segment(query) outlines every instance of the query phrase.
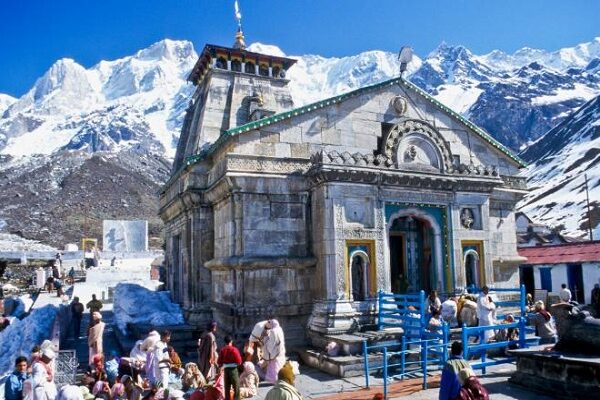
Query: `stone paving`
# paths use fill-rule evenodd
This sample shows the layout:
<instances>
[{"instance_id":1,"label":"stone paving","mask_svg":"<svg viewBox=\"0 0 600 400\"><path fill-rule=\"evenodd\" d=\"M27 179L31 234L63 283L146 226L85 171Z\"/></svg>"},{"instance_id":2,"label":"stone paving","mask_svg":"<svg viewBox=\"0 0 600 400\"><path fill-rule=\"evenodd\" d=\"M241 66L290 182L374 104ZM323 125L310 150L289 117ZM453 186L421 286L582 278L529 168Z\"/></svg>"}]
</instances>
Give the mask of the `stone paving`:
<instances>
[{"instance_id":1,"label":"stone paving","mask_svg":"<svg viewBox=\"0 0 600 400\"><path fill-rule=\"evenodd\" d=\"M323 400L349 399L362 400L363 398L360 391L356 392L356 397L348 397L348 392L356 391L364 388L364 377L348 378L344 379L336 378L314 369L306 367L301 367L301 375L297 377L296 384L306 400L318 399ZM541 395L507 383L507 380L515 369L515 365L509 364L488 368L488 374L480 379L490 393L490 399L505 400L517 399L522 400L536 399L541 400L549 400L554 398L552 397ZM391 400L402 399L431 400L438 399L439 389L434 387L433 389L423 390L404 396L388 398ZM263 400L270 387L262 383L256 400ZM371 378L371 388L379 388L383 394L382 379Z\"/></svg>"}]
</instances>

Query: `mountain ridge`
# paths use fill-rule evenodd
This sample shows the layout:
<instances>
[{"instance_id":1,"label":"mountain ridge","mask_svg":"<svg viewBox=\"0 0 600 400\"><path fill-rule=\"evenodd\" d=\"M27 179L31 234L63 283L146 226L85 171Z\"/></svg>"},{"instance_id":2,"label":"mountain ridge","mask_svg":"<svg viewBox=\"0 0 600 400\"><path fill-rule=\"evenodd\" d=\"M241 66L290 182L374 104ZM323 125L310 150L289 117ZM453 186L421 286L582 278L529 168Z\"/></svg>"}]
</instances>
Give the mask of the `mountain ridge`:
<instances>
[{"instance_id":1,"label":"mountain ridge","mask_svg":"<svg viewBox=\"0 0 600 400\"><path fill-rule=\"evenodd\" d=\"M97 220L116 217L115 208L123 208L119 198L140 203L139 214L126 210L117 216L124 219L128 215L151 220L153 233L159 232L160 222L156 218L157 207L148 200L155 195L158 186L168 178L168 166L174 155L184 114L195 88L186 79L198 57L192 42L164 39L125 57L113 60L103 60L86 69L71 58L58 60L39 78L28 92L18 98L0 94L0 186L4 185L3 203L0 207L0 225L14 233L59 245L58 240L79 242L77 236L89 230L78 211L70 218L67 206L80 208ZM512 149L527 149L547 142L541 136L553 127L567 120L577 109L600 93L600 37L585 43L551 52L527 48L509 54L499 51L477 56L464 46L442 43L424 58L415 56L407 72L408 78L446 105L467 117ZM288 72L291 92L297 106L398 76L399 64L395 53L378 50L343 57L325 57L317 55L290 56L298 61ZM86 187L85 192L64 188L54 175L69 176ZM249 50L284 56L284 52L276 46L256 43L249 46ZM122 177L124 164L133 172L135 179L127 180L127 194L119 180L106 178L112 175ZM537 201L526 198L524 209L532 210L534 219L544 219L536 207L547 196L541 196ZM56 209L55 216L77 219L63 227L52 222L46 208ZM105 177L100 185L93 185L94 167ZM581 218L577 225L569 228L570 232L581 233ZM26 215L30 211L46 217L32 217L28 226ZM543 183L532 179L531 184L542 187ZM55 205L54 198L62 199ZM39 180L36 173L45 177Z\"/></svg>"}]
</instances>

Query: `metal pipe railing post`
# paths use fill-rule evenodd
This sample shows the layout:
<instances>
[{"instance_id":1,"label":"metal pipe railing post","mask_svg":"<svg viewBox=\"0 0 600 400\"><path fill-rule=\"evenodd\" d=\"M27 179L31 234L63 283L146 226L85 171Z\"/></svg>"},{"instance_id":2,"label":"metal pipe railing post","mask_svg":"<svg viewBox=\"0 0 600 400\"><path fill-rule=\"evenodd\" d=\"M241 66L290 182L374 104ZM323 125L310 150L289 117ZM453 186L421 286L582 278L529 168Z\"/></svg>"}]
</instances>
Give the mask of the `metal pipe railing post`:
<instances>
[{"instance_id":1,"label":"metal pipe railing post","mask_svg":"<svg viewBox=\"0 0 600 400\"><path fill-rule=\"evenodd\" d=\"M448 359L448 352L449 332L449 325L446 323L444 323L443 328L443 343L442 341L443 349L443 353L442 351L443 358L442 363L445 363Z\"/></svg>"},{"instance_id":2,"label":"metal pipe railing post","mask_svg":"<svg viewBox=\"0 0 600 400\"><path fill-rule=\"evenodd\" d=\"M526 292L525 285L521 285L520 288L521 299L520 301L521 315L523 318L526 314Z\"/></svg>"},{"instance_id":3,"label":"metal pipe railing post","mask_svg":"<svg viewBox=\"0 0 600 400\"><path fill-rule=\"evenodd\" d=\"M428 341L426 340L422 342L424 350L423 355L422 366L423 372L422 370L423 376L423 389L426 390L427 388L427 369L428 349Z\"/></svg>"},{"instance_id":4,"label":"metal pipe railing post","mask_svg":"<svg viewBox=\"0 0 600 400\"><path fill-rule=\"evenodd\" d=\"M401 338L401 344L402 348L401 357L401 377L402 381L404 379L405 369L405 364L406 354L405 356L406 348L406 339L404 334Z\"/></svg>"},{"instance_id":5,"label":"metal pipe railing post","mask_svg":"<svg viewBox=\"0 0 600 400\"><path fill-rule=\"evenodd\" d=\"M365 379L365 383L367 388L369 388L369 367L368 356L367 341L363 339L362 345L364 361Z\"/></svg>"},{"instance_id":6,"label":"metal pipe railing post","mask_svg":"<svg viewBox=\"0 0 600 400\"><path fill-rule=\"evenodd\" d=\"M383 365L384 385L384 399L387 400L388 398L387 394L388 392L388 386L387 388L388 382L388 366L387 351L387 347L384 347L383 352Z\"/></svg>"},{"instance_id":7,"label":"metal pipe railing post","mask_svg":"<svg viewBox=\"0 0 600 400\"><path fill-rule=\"evenodd\" d=\"M524 315L520 318L519 323L519 347L521 348L525 348L527 347L526 336L526 315Z\"/></svg>"},{"instance_id":8,"label":"metal pipe railing post","mask_svg":"<svg viewBox=\"0 0 600 400\"><path fill-rule=\"evenodd\" d=\"M426 325L426 313L425 300L426 298L424 290L419 291L420 311L420 323L419 334L419 338L423 338L423 330Z\"/></svg>"},{"instance_id":9,"label":"metal pipe railing post","mask_svg":"<svg viewBox=\"0 0 600 400\"><path fill-rule=\"evenodd\" d=\"M379 291L378 292L378 330L382 330L382 324L383 326L382 319L382 307L383 291L381 290Z\"/></svg>"},{"instance_id":10,"label":"metal pipe railing post","mask_svg":"<svg viewBox=\"0 0 600 400\"><path fill-rule=\"evenodd\" d=\"M463 323L462 328L463 356L464 360L468 360L468 336L467 327L465 323Z\"/></svg>"},{"instance_id":11,"label":"metal pipe railing post","mask_svg":"<svg viewBox=\"0 0 600 400\"><path fill-rule=\"evenodd\" d=\"M486 351L484 347L483 353L481 355L481 361L483 365L482 370L482 374L485 375L486 373L486 368L485 363L487 360L487 349ZM485 328L481 330L480 331L480 344L487 344L486 339L485 340L486 335L485 334L486 330Z\"/></svg>"}]
</instances>

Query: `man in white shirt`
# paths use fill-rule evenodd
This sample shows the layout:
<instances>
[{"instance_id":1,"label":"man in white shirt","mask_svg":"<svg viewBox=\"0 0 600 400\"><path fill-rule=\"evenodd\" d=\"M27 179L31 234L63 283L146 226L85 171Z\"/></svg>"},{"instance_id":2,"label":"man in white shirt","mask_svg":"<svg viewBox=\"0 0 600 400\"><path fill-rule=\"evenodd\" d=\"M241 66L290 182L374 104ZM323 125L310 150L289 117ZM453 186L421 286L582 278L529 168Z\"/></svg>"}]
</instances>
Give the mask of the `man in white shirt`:
<instances>
[{"instance_id":1,"label":"man in white shirt","mask_svg":"<svg viewBox=\"0 0 600 400\"><path fill-rule=\"evenodd\" d=\"M495 313L496 306L489 295L489 288L486 286L484 286L480 295L477 302L477 312L479 320L479 326L485 326L494 325L495 323L493 314ZM484 338L487 343L494 335L494 332L491 330L487 330L489 331L485 331Z\"/></svg>"},{"instance_id":2,"label":"man in white shirt","mask_svg":"<svg viewBox=\"0 0 600 400\"><path fill-rule=\"evenodd\" d=\"M171 331L166 330L161 333L161 337L155 346L154 350L155 364L155 376L160 382L163 388L168 388L169 380L170 363L170 359L168 351L168 344L170 340L171 336Z\"/></svg>"},{"instance_id":3,"label":"man in white shirt","mask_svg":"<svg viewBox=\"0 0 600 400\"><path fill-rule=\"evenodd\" d=\"M571 291L567 288L567 285L563 283L561 286L562 289L561 290L559 294L560 300L567 303L571 301L572 295Z\"/></svg>"}]
</instances>

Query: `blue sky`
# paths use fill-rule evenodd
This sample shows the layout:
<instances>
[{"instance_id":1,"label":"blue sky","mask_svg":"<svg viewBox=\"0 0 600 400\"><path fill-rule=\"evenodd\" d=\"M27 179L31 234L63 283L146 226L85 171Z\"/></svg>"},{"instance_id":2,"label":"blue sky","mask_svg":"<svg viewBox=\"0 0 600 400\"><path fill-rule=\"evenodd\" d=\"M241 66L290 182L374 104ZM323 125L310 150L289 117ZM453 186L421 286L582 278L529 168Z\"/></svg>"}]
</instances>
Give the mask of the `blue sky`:
<instances>
[{"instance_id":1,"label":"blue sky","mask_svg":"<svg viewBox=\"0 0 600 400\"><path fill-rule=\"evenodd\" d=\"M287 54L318 54L326 56L345 56L372 49L396 51L403 45L410 45L423 57L445 40L448 44L463 44L479 55L497 48L509 52L525 46L554 50L590 40L600 35L600 1L592 0L377 0L240 0L247 41L277 44ZM207 43L228 45L232 43L235 26L232 0L0 0L0 92L16 96L24 94L55 60L68 56L88 68L100 60L123 57L166 37L192 40L197 50Z\"/></svg>"}]
</instances>

